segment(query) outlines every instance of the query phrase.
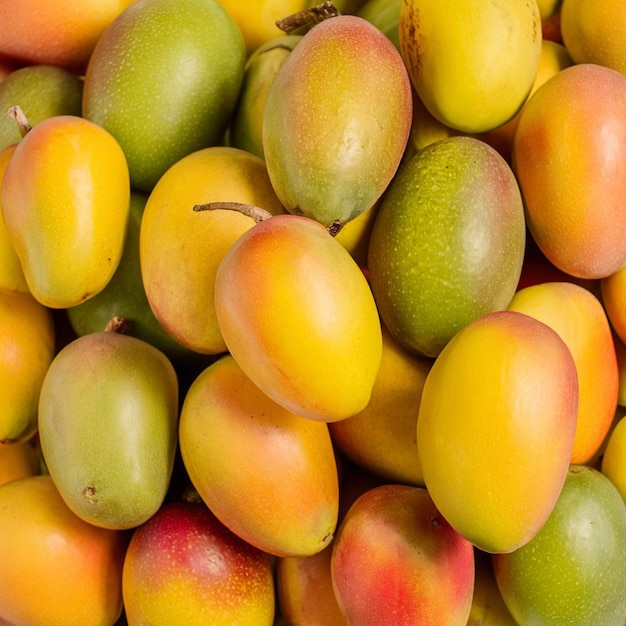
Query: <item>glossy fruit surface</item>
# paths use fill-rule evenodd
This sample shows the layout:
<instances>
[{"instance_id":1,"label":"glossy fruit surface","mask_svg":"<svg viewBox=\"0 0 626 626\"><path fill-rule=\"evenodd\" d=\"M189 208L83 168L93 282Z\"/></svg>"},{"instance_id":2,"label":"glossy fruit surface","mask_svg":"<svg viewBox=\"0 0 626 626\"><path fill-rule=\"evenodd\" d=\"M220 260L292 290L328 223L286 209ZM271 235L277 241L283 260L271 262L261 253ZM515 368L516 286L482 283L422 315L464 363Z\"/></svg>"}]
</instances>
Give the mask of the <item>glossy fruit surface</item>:
<instances>
[{"instance_id":1,"label":"glossy fruit surface","mask_svg":"<svg viewBox=\"0 0 626 626\"><path fill-rule=\"evenodd\" d=\"M479 548L488 552L511 552L528 542L539 530L551 512L565 480L574 441L578 407L578 382L574 360L565 343L553 329L528 315L512 311L501 311L482 316L462 329L442 351L431 369L424 385L417 425L418 452L425 484L436 506L454 528Z\"/></svg>"},{"instance_id":2,"label":"glossy fruit surface","mask_svg":"<svg viewBox=\"0 0 626 626\"><path fill-rule=\"evenodd\" d=\"M355 414L367 405L381 363L382 337L378 312L369 286L361 270L343 246L318 222L302 216L278 215L262 221L241 235L224 256L217 273L215 287L215 303L218 322L228 349L241 368L260 389L279 404L302 416L327 422L337 421Z\"/></svg>"},{"instance_id":3,"label":"glossy fruit surface","mask_svg":"<svg viewBox=\"0 0 626 626\"><path fill-rule=\"evenodd\" d=\"M225 626L237 623L272 626L275 608L273 575L269 556L246 543L223 526L202 502L170 502L159 509L152 518L134 532L124 559L123 578L123 592L125 616L129 624L165 624L183 623L188 626L212 624Z\"/></svg>"},{"instance_id":4,"label":"glossy fruit surface","mask_svg":"<svg viewBox=\"0 0 626 626\"><path fill-rule=\"evenodd\" d=\"M503 4L478 0L465 0L442 4L433 0L404 0L399 17L399 37L400 49L416 91L430 112L444 124L462 131L474 133L490 130L508 121L522 105L530 90L537 70L541 44L540 14L535 2L517 0Z\"/></svg>"},{"instance_id":5,"label":"glossy fruit surface","mask_svg":"<svg viewBox=\"0 0 626 626\"><path fill-rule=\"evenodd\" d=\"M184 400L179 423L179 442L184 465L191 480L203 501L228 528L256 547L276 556L303 556L320 552L332 539L338 517L338 475L332 445L326 424L301 417L276 404L254 385L230 355L226 355L204 370L192 384Z\"/></svg>"},{"instance_id":6,"label":"glossy fruit surface","mask_svg":"<svg viewBox=\"0 0 626 626\"><path fill-rule=\"evenodd\" d=\"M316 219L327 226L344 224L372 206L379 198L395 173L407 142L411 121L411 88L406 69L397 50L382 33L365 19L350 15L342 15L324 20L308 31L281 66L267 95L263 124L263 150L269 174L277 194L288 212Z\"/></svg>"},{"instance_id":7,"label":"glossy fruit surface","mask_svg":"<svg viewBox=\"0 0 626 626\"><path fill-rule=\"evenodd\" d=\"M331 560L331 574L336 596L341 609L351 624L376 625L392 619L395 623L465 624L469 615L474 582L474 557L472 545L454 530L435 507L427 491L423 488L389 484L368 490L352 504L341 523L333 545Z\"/></svg>"},{"instance_id":8,"label":"glossy fruit surface","mask_svg":"<svg viewBox=\"0 0 626 626\"><path fill-rule=\"evenodd\" d=\"M584 278L601 278L614 273L626 264L626 215L622 209L622 201L626 188L626 173L621 165L626 157L626 77L615 70L595 64L578 64L561 70L542 85L527 102L520 116L513 144L513 164L524 200L529 231L546 257L560 269L573 276Z\"/></svg>"},{"instance_id":9,"label":"glossy fruit surface","mask_svg":"<svg viewBox=\"0 0 626 626\"><path fill-rule=\"evenodd\" d=\"M60 496L50 476L44 475L15 480L0 487L0 618L11 624L45 624L49 626L110 626L120 617L122 610L122 570L127 538L121 532L96 527L80 519L69 509Z\"/></svg>"},{"instance_id":10,"label":"glossy fruit surface","mask_svg":"<svg viewBox=\"0 0 626 626\"><path fill-rule=\"evenodd\" d=\"M601 462L601 472L606 475L617 488L626 503L626 418L620 417L609 435Z\"/></svg>"},{"instance_id":11,"label":"glossy fruit surface","mask_svg":"<svg viewBox=\"0 0 626 626\"><path fill-rule=\"evenodd\" d=\"M520 191L510 167L494 148L472 137L455 136L432 144L405 161L386 193L378 212L369 243L368 258L369 279L383 322L398 341L410 350L429 357L435 357L456 332L478 316L507 306L516 289L522 267L525 239L524 213Z\"/></svg>"},{"instance_id":12,"label":"glossy fruit surface","mask_svg":"<svg viewBox=\"0 0 626 626\"><path fill-rule=\"evenodd\" d=\"M65 502L75 514L91 524L114 529L126 529L138 526L154 514L165 498L172 473L177 440L178 386L175 370L165 355L146 342L111 330L107 330L79 337L67 345L56 355L45 376L39 400L39 436L46 465Z\"/></svg>"},{"instance_id":13,"label":"glossy fruit surface","mask_svg":"<svg viewBox=\"0 0 626 626\"><path fill-rule=\"evenodd\" d=\"M601 473L589 467L572 465L568 472L562 491L549 518L536 536L526 545L510 554L493 556L496 579L506 604L517 621L522 624L560 625L565 623L574 625L601 624L608 626L623 626L626 614L626 504L613 484Z\"/></svg>"},{"instance_id":14,"label":"glossy fruit surface","mask_svg":"<svg viewBox=\"0 0 626 626\"><path fill-rule=\"evenodd\" d=\"M115 272L123 251L129 207L130 187L126 158L118 142L103 128L80 117L63 115L46 119L34 126L18 144L8 164L2 183L2 211L7 232L19 258L31 294L44 305L53 308L63 308L78 304L102 290Z\"/></svg>"},{"instance_id":15,"label":"glossy fruit surface","mask_svg":"<svg viewBox=\"0 0 626 626\"><path fill-rule=\"evenodd\" d=\"M91 56L85 76L82 115L109 131L120 143L128 160L132 184L136 188L149 192L164 172L175 162L192 151L220 143L237 99L244 71L245 49L241 33L231 18L216 0L136 0L105 30Z\"/></svg>"}]
</instances>

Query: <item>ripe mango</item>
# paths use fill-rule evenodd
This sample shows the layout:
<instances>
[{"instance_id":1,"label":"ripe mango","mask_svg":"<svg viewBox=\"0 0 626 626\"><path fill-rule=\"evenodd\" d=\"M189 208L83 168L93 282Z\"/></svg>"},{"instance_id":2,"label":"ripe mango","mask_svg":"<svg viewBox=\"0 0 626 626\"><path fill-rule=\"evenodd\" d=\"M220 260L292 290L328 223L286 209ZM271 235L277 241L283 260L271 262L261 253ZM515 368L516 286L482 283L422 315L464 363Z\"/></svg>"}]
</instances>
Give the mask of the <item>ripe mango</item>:
<instances>
[{"instance_id":1,"label":"ripe mango","mask_svg":"<svg viewBox=\"0 0 626 626\"><path fill-rule=\"evenodd\" d=\"M469 133L485 132L507 122L520 109L532 87L538 67L542 36L540 14L536 1L509 0L505 3L481 0L458 0L442 3L432 0L403 0L398 26L400 50L408 69L412 84L428 110L445 125Z\"/></svg>"},{"instance_id":2,"label":"ripe mango","mask_svg":"<svg viewBox=\"0 0 626 626\"><path fill-rule=\"evenodd\" d=\"M107 129L119 141L127 157L133 187L149 192L163 173L180 158L196 150L221 143L238 97L243 76L246 56L243 37L239 29L217 0L137 0L119 15L104 32L93 51L85 75L82 115Z\"/></svg>"},{"instance_id":3,"label":"ripe mango","mask_svg":"<svg viewBox=\"0 0 626 626\"><path fill-rule=\"evenodd\" d=\"M93 122L71 115L50 117L38 123L21 139L8 163L2 183L2 212L8 235L19 258L30 292L44 305L53 308L64 308L78 304L102 290L110 280L119 263L124 245L129 208L130 188L128 166L120 145L108 132Z\"/></svg>"},{"instance_id":4,"label":"ripe mango","mask_svg":"<svg viewBox=\"0 0 626 626\"><path fill-rule=\"evenodd\" d=\"M13 443L26 440L35 433L37 425L37 408L40 392L46 373L55 353L55 328L51 311L42 305L28 293L11 292L0 289L0 378L2 382L0 394L0 442Z\"/></svg>"},{"instance_id":5,"label":"ripe mango","mask_svg":"<svg viewBox=\"0 0 626 626\"><path fill-rule=\"evenodd\" d=\"M315 219L329 227L334 224L338 228L372 206L383 193L396 171L408 140L412 113L412 98L409 78L399 53L388 38L367 20L350 14L328 18L314 26L305 34L279 69L267 96L263 124L263 148L268 171L277 194L287 211Z\"/></svg>"},{"instance_id":6,"label":"ripe mango","mask_svg":"<svg viewBox=\"0 0 626 626\"><path fill-rule=\"evenodd\" d=\"M332 422L354 415L367 405L380 365L382 349L382 333L376 304L364 274L345 248L318 221L302 216L283 214L269 217L242 234L227 251L218 268L215 284L215 307L218 323L229 352L257 386L276 402L297 414L311 419Z\"/></svg>"},{"instance_id":7,"label":"ripe mango","mask_svg":"<svg viewBox=\"0 0 626 626\"><path fill-rule=\"evenodd\" d=\"M424 385L417 424L418 453L425 485L438 509L455 529L480 549L494 553L512 552L532 539L544 524L556 502L566 477L574 441L578 409L578 383L575 362L566 344L552 328L528 315L514 311L498 311L480 317L466 326L447 344L434 363Z\"/></svg>"},{"instance_id":8,"label":"ripe mango","mask_svg":"<svg viewBox=\"0 0 626 626\"><path fill-rule=\"evenodd\" d=\"M198 494L223 524L244 540L262 550L276 556L304 556L317 553L330 544L337 524L339 501L338 474L327 424L301 417L278 405L255 386L230 355L226 355L205 369L194 381L186 394L180 415L179 436L180 449L185 468Z\"/></svg>"},{"instance_id":9,"label":"ripe mango","mask_svg":"<svg viewBox=\"0 0 626 626\"><path fill-rule=\"evenodd\" d=\"M48 470L69 508L86 521L105 528L124 529L138 526L154 514L164 500L172 473L177 442L178 382L173 366L163 353L142 340L110 330L78 337L58 353L48 369L41 390L39 406L39 434L42 451Z\"/></svg>"}]
</instances>

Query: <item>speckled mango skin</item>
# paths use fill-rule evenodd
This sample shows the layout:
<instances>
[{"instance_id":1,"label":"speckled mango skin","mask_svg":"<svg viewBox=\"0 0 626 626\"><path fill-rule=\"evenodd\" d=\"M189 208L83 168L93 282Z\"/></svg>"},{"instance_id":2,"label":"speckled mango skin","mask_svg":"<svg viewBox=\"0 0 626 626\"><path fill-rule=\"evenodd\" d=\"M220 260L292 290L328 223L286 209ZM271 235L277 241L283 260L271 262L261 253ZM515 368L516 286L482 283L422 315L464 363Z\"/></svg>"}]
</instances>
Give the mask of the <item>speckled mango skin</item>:
<instances>
[{"instance_id":1,"label":"speckled mango skin","mask_svg":"<svg viewBox=\"0 0 626 626\"><path fill-rule=\"evenodd\" d=\"M512 171L495 149L472 137L453 136L430 145L404 163L384 197L371 234L368 255L369 280L383 322L398 341L410 350L429 357L435 357L456 332L478 316L507 306L515 291L521 271L526 240L524 214L520 191Z\"/></svg>"},{"instance_id":2,"label":"speckled mango skin","mask_svg":"<svg viewBox=\"0 0 626 626\"><path fill-rule=\"evenodd\" d=\"M250 624L272 626L275 607L273 573L268 555L248 544L228 530L202 502L172 502L166 504L144 525L133 534L125 557L123 575L123 594L126 616L131 624L171 624L227 626L231 624Z\"/></svg>"},{"instance_id":3,"label":"speckled mango skin","mask_svg":"<svg viewBox=\"0 0 626 626\"><path fill-rule=\"evenodd\" d=\"M519 118L512 149L512 163L523 195L529 231L548 260L561 270L575 277L589 279L603 278L614 273L626 264L626 213L623 208L626 185L626 171L623 166L626 159L626 77L613 69L593 64L581 64L565 68L549 79L535 92L525 105Z\"/></svg>"},{"instance_id":4,"label":"speckled mango skin","mask_svg":"<svg viewBox=\"0 0 626 626\"><path fill-rule=\"evenodd\" d=\"M344 15L323 20L307 33L281 66L268 93L263 121L263 147L268 171L277 194L288 211L316 219L328 227L335 222L345 223L371 207L382 194L396 171L408 140L412 115L412 95L407 71L397 49L376 27L358 16Z\"/></svg>"}]
</instances>

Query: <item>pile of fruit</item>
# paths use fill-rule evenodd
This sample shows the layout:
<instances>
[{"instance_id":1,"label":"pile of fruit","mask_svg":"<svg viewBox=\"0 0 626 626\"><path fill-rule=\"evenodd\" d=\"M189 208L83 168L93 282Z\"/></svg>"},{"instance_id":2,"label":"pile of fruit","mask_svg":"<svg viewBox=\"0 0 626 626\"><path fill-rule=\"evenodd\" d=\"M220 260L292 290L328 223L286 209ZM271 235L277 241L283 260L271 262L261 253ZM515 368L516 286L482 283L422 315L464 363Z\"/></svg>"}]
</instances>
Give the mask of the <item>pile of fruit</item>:
<instances>
[{"instance_id":1,"label":"pile of fruit","mask_svg":"<svg viewBox=\"0 0 626 626\"><path fill-rule=\"evenodd\" d=\"M626 606L626 4L610 0L458 0L342 0L320 3L303 0L91 0L0 0L0 626L221 625L625 625Z\"/></svg>"}]
</instances>

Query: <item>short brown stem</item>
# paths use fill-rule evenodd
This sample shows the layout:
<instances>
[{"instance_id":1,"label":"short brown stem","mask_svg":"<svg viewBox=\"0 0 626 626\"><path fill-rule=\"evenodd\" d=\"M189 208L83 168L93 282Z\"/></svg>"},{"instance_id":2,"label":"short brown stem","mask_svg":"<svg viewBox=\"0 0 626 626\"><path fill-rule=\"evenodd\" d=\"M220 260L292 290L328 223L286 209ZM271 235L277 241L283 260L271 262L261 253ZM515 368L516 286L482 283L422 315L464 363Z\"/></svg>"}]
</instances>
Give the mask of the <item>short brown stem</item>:
<instances>
[{"instance_id":1,"label":"short brown stem","mask_svg":"<svg viewBox=\"0 0 626 626\"><path fill-rule=\"evenodd\" d=\"M279 29L288 34L293 34L301 29L308 30L317 24L327 19L341 15L340 11L336 8L332 2L328 1L320 4L314 7L303 10L276 21L276 25Z\"/></svg>"},{"instance_id":2,"label":"short brown stem","mask_svg":"<svg viewBox=\"0 0 626 626\"><path fill-rule=\"evenodd\" d=\"M8 109L6 113L11 117L17 122L19 131L22 138L32 129L32 127L23 111L19 105L14 105Z\"/></svg>"},{"instance_id":3,"label":"short brown stem","mask_svg":"<svg viewBox=\"0 0 626 626\"><path fill-rule=\"evenodd\" d=\"M268 211L254 205L244 203L232 202L213 202L205 204L198 204L193 206L194 211L199 212L209 210L234 210L254 219L255 222L258 223L272 217L272 214Z\"/></svg>"}]
</instances>

